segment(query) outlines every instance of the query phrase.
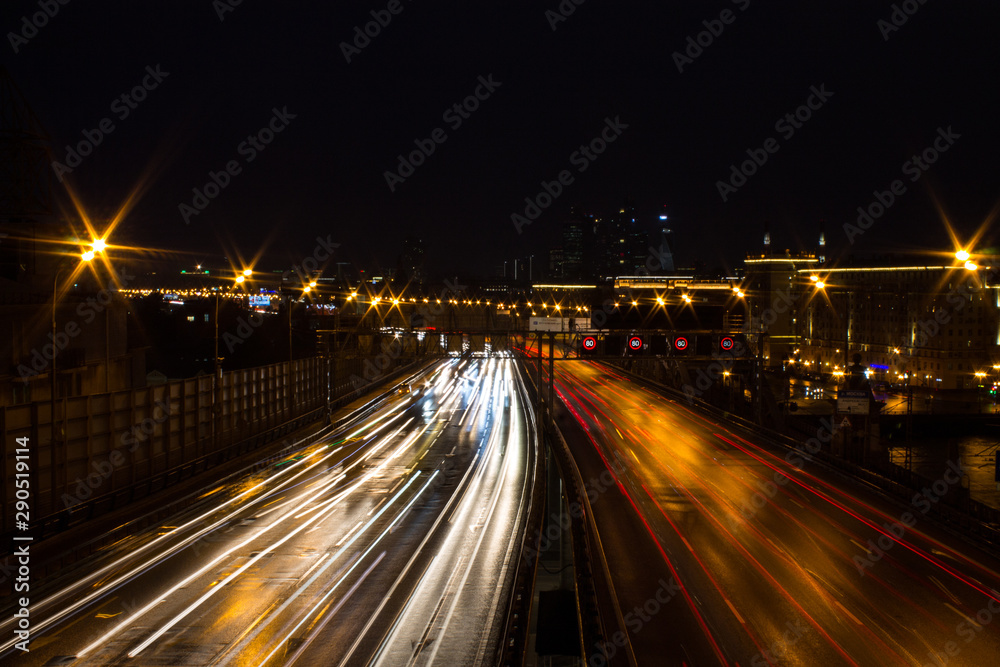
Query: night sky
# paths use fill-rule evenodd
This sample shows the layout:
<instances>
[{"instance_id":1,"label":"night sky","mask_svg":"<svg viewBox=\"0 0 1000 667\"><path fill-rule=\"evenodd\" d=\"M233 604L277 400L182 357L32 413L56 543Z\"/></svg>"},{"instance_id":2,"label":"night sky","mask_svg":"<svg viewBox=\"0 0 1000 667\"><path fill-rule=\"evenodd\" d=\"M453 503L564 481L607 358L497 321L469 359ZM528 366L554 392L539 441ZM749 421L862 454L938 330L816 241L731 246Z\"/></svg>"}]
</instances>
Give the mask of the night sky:
<instances>
[{"instance_id":1,"label":"night sky","mask_svg":"<svg viewBox=\"0 0 1000 667\"><path fill-rule=\"evenodd\" d=\"M1000 199L997 114L1000 57L996 37L1000 9L994 0L909 0L894 7L890 2L803 3L751 0L675 3L550 0L539 2L280 2L244 1L68 2L25 42L22 18L57 0L5 0L0 11L2 61L53 138L57 160L107 118L115 126L66 178L96 218L113 212L146 176L142 198L110 240L161 248L256 255L289 265L312 252L317 235L341 244L338 259L393 267L406 234L424 238L432 270L485 273L508 257L545 253L573 205L607 214L629 197L652 232L662 205L671 216L681 264L700 259L710 266L736 267L747 250L759 250L766 221L778 248L811 249L823 218L831 248L863 254L949 248L944 216L965 240L974 234ZM898 178L906 190L852 245L843 227ZM566 169L573 178L558 198L519 234L510 218ZM447 139L392 192L384 174L440 127ZM189 224L178 209L232 160L240 171ZM748 158L747 149L768 160L724 201L717 184ZM600 135L609 118L627 126L593 162L571 154ZM262 151L240 145L271 121L276 109L294 116ZM355 40L355 27L373 21L372 10L392 20L347 60L341 45ZM476 91L482 77L499 83L466 119L444 113ZM947 150L925 172L904 164L933 143L951 127ZM809 100L812 87L828 92L799 128L775 124ZM711 28L722 31L678 70L678 55ZM145 80L156 85L133 110L119 99ZM157 84L146 68L168 73Z\"/></svg>"}]
</instances>

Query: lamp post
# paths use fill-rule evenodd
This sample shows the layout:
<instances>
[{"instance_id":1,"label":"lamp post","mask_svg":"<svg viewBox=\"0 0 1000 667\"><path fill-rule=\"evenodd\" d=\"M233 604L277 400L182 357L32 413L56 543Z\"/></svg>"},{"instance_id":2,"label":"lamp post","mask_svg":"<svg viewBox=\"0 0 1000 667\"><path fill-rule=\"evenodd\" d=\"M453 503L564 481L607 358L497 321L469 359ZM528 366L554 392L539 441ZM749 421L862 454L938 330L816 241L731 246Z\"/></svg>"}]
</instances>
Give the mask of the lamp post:
<instances>
[{"instance_id":1,"label":"lamp post","mask_svg":"<svg viewBox=\"0 0 1000 667\"><path fill-rule=\"evenodd\" d=\"M56 402L58 385L57 384L57 359L59 350L56 344L57 334L57 314L59 278L63 274L67 267L58 268L53 278L53 288L51 318L51 338L52 352L50 372L50 455L52 459L52 489L56 488L56 444L57 439L56 432ZM84 264L93 260L97 252L103 251L106 246L103 240L96 240L91 243L92 249L81 254L81 259Z\"/></svg>"},{"instance_id":2,"label":"lamp post","mask_svg":"<svg viewBox=\"0 0 1000 667\"><path fill-rule=\"evenodd\" d=\"M211 434L213 451L217 451L219 431L217 424L218 416L222 411L220 396L222 389L222 372L221 363L222 359L219 355L219 317L221 290L216 292L215 299L214 334L214 356L212 390L212 407ZM247 268L237 275L234 280L234 285L243 285L252 274L252 269Z\"/></svg>"}]
</instances>

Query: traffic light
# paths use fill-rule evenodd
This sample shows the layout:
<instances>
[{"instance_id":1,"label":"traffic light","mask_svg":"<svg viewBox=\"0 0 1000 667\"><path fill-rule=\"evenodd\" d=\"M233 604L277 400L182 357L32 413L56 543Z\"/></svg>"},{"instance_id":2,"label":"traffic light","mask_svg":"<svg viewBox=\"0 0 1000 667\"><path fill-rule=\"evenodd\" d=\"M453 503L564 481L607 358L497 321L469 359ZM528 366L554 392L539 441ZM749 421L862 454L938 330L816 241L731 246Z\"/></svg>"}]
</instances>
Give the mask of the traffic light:
<instances>
[{"instance_id":1,"label":"traffic light","mask_svg":"<svg viewBox=\"0 0 1000 667\"><path fill-rule=\"evenodd\" d=\"M671 338L671 353L676 354L687 354L689 351L691 346L691 342L686 336L676 335Z\"/></svg>"},{"instance_id":2,"label":"traffic light","mask_svg":"<svg viewBox=\"0 0 1000 667\"><path fill-rule=\"evenodd\" d=\"M634 334L628 337L627 346L627 351L631 354L641 354L645 347L643 336Z\"/></svg>"},{"instance_id":3,"label":"traffic light","mask_svg":"<svg viewBox=\"0 0 1000 667\"><path fill-rule=\"evenodd\" d=\"M592 354L596 353L598 345L597 337L590 335L582 337L581 342L581 354Z\"/></svg>"}]
</instances>

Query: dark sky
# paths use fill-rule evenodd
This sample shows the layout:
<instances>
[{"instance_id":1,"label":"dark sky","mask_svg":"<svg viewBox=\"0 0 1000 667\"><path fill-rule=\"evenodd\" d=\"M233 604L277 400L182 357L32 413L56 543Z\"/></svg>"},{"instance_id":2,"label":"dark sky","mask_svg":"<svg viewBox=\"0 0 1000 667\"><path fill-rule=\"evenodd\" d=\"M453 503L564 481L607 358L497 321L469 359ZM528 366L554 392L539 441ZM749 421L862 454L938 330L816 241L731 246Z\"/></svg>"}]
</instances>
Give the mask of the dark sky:
<instances>
[{"instance_id":1,"label":"dark sky","mask_svg":"<svg viewBox=\"0 0 1000 667\"><path fill-rule=\"evenodd\" d=\"M402 11L348 63L340 47L387 2L244 1L219 18L222 1L68 2L15 53L10 32L23 33L22 17L40 12L38 0L4 0L0 17L5 38L0 57L54 139L57 158L108 117L115 127L67 178L94 214L114 210L148 173L148 188L116 234L137 244L217 253L223 248L295 261L312 252L317 234L341 244L341 258L394 265L404 235L423 236L433 269L485 272L509 256L544 253L574 203L603 213L630 196L652 229L661 205L671 214L682 260L734 267L748 249L759 249L765 220L778 247L811 248L822 218L833 248L849 246L842 225L899 178L907 190L850 248L857 253L949 247L940 207L965 239L983 223L1000 196L997 27L1000 11L995 0L934 0L899 3L916 12L885 39L878 22L892 18L892 2L766 2L755 0L671 3L598 0L522 2L400 2ZM390 191L383 173L439 127L448 137L415 173ZM564 169L575 179L542 215L518 234L510 218ZM178 208L232 159L243 170L187 225ZM716 182L772 137L779 149L724 203ZM599 135L609 117L629 126L582 174L570 154ZM960 136L916 182L903 164L949 127ZM251 163L238 147L285 107L295 117ZM475 92L479 76L501 83L456 130L442 117L445 110ZM148 66L170 73L124 120L113 101L143 81ZM774 123L806 102L813 85L833 93L789 138ZM679 73L674 54L705 29L704 21L723 31ZM576 9L553 30L545 13L561 6ZM710 23L731 10L729 25Z\"/></svg>"}]
</instances>

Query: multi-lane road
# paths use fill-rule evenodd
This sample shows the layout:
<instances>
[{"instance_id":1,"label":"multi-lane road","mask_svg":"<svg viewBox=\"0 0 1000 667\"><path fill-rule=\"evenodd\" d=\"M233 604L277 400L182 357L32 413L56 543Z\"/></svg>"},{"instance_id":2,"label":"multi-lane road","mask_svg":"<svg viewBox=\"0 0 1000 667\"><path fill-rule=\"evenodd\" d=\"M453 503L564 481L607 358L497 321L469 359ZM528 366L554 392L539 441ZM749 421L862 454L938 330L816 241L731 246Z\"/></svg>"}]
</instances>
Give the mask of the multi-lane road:
<instances>
[{"instance_id":1,"label":"multi-lane road","mask_svg":"<svg viewBox=\"0 0 1000 667\"><path fill-rule=\"evenodd\" d=\"M522 533L535 462L532 417L513 361L508 358L444 360L348 428L325 433L261 473L206 491L201 501L165 526L123 540L56 581L38 583L33 591L31 651L25 655L14 648L12 621L3 621L0 659L4 664L51 665L181 664L186 665L492 665Z\"/></svg>"},{"instance_id":2,"label":"multi-lane road","mask_svg":"<svg viewBox=\"0 0 1000 667\"><path fill-rule=\"evenodd\" d=\"M815 462L766 445L760 439L649 390L608 367L585 361L556 362L556 388L562 400L555 414L587 486L615 597L602 602L622 633L608 650L614 664L625 664L631 655L639 665L996 665L1000 641L1000 559L933 525L921 510L937 498L933 489L910 504L896 503L833 474ZM949 475L936 484L939 494L957 478Z\"/></svg>"}]
</instances>

